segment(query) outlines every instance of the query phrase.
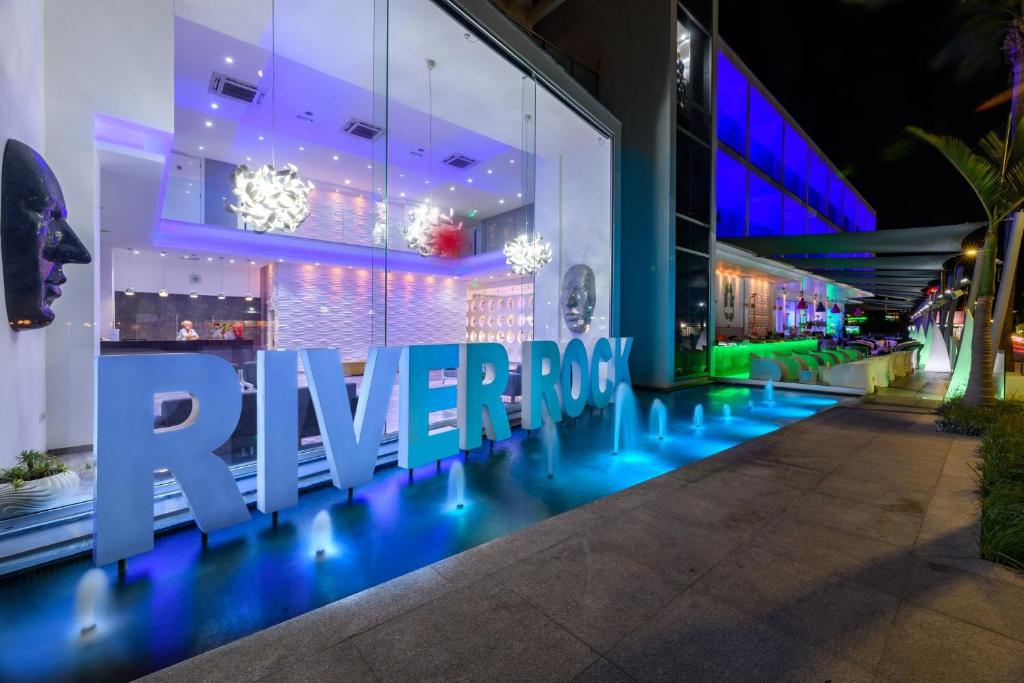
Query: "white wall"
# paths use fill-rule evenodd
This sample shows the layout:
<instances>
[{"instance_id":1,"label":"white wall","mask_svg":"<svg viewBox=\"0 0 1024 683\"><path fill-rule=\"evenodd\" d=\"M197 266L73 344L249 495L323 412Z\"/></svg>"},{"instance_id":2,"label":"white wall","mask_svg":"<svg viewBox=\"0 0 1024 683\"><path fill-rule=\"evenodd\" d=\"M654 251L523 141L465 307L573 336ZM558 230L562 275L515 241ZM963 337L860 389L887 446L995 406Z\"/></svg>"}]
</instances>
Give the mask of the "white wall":
<instances>
[{"instance_id":1,"label":"white wall","mask_svg":"<svg viewBox=\"0 0 1024 683\"><path fill-rule=\"evenodd\" d=\"M18 139L38 150L43 150L45 142L43 123L43 46L42 40L43 16L41 3L28 0L0 0L0 24L4 36L0 43L0 151L10 137ZM45 330L13 332L6 323L7 317L4 309L3 328L0 332L0 373L7 388L0 416L0 435L4 444L0 450L0 467L10 467L20 450L45 448ZM5 308L2 278L0 280L0 306Z\"/></svg>"},{"instance_id":2,"label":"white wall","mask_svg":"<svg viewBox=\"0 0 1024 683\"><path fill-rule=\"evenodd\" d=\"M92 266L68 266L66 292L55 308L57 319L46 332L47 447L54 448L89 444L92 440L93 357L98 349L101 297L93 296L99 290L98 167L94 146L94 123L97 113L123 119L160 130L173 131L173 0L89 0L47 0L43 6L46 157L61 182L69 212L69 221L94 257ZM5 27L5 43L13 33L1 22Z\"/></svg>"}]
</instances>

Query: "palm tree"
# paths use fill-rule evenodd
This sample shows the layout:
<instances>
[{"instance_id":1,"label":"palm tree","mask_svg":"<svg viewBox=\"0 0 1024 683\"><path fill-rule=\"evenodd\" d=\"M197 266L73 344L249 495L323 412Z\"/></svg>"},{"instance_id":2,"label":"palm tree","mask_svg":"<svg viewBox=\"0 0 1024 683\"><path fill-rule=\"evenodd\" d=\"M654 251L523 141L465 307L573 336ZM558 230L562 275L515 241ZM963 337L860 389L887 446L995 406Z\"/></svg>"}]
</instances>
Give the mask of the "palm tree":
<instances>
[{"instance_id":1,"label":"palm tree","mask_svg":"<svg viewBox=\"0 0 1024 683\"><path fill-rule=\"evenodd\" d=\"M995 288L995 266L999 227L1024 205L1024 129L1017 111L1013 107L1004 133L993 131L984 136L974 148L954 137L934 135L917 128L908 128L909 132L934 147L945 156L972 188L986 214L987 228L983 245L977 256L976 268L969 300L975 301L975 326L972 340L970 377L964 398L966 404L978 406L990 406L996 404L992 374L993 366L992 317Z\"/></svg>"}]
</instances>

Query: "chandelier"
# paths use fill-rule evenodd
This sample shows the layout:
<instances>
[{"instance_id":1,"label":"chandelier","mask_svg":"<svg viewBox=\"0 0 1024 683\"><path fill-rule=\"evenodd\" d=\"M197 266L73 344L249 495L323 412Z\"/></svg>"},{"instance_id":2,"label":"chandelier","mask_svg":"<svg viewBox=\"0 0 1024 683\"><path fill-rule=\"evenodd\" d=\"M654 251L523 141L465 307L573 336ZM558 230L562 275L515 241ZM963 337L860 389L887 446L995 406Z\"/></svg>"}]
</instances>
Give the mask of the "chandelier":
<instances>
[{"instance_id":1,"label":"chandelier","mask_svg":"<svg viewBox=\"0 0 1024 683\"><path fill-rule=\"evenodd\" d=\"M515 274L522 275L534 275L551 260L552 256L551 246L538 233L532 236L524 233L512 240L505 243L503 251L506 258L506 262Z\"/></svg>"},{"instance_id":2,"label":"chandelier","mask_svg":"<svg viewBox=\"0 0 1024 683\"><path fill-rule=\"evenodd\" d=\"M229 205L230 210L242 217L243 221L257 232L295 232L310 213L309 194L314 188L313 183L300 179L296 165L287 164L284 169L278 170L268 163L251 171L246 165L238 166L233 175L233 192L237 199L237 204Z\"/></svg>"},{"instance_id":3,"label":"chandelier","mask_svg":"<svg viewBox=\"0 0 1024 683\"><path fill-rule=\"evenodd\" d=\"M429 256L432 252L432 232L440 222L440 213L438 207L425 203L415 207L408 212L409 222L403 230L403 236L406 240L409 247L423 256Z\"/></svg>"}]
</instances>

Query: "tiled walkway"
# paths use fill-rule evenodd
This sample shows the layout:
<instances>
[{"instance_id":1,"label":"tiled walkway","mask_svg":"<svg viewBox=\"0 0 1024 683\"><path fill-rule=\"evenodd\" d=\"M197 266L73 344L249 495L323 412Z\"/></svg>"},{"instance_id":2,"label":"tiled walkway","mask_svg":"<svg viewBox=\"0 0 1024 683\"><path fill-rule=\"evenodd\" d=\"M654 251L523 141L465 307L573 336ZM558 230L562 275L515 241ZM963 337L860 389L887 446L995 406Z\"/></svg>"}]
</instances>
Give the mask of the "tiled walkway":
<instances>
[{"instance_id":1,"label":"tiled walkway","mask_svg":"<svg viewBox=\"0 0 1024 683\"><path fill-rule=\"evenodd\" d=\"M977 508L971 467L977 440L936 433L927 407L911 395L841 406L777 432L353 596L155 674L154 679L190 681L309 680L818 680L1024 680L1024 577L976 558Z\"/></svg>"}]
</instances>

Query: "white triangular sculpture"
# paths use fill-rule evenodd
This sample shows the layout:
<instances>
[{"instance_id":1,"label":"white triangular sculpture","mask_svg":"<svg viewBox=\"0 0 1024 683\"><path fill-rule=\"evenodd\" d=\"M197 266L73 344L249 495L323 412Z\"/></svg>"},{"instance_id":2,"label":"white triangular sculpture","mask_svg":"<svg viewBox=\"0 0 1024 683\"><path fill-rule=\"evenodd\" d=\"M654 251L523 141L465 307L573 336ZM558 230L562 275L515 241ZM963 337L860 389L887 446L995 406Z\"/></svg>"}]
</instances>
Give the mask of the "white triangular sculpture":
<instances>
[{"instance_id":1,"label":"white triangular sculpture","mask_svg":"<svg viewBox=\"0 0 1024 683\"><path fill-rule=\"evenodd\" d=\"M940 372L947 373L951 371L949 355L946 345L944 333L940 330L938 325L932 324L929 329L928 335L931 341L929 350L924 369L928 372Z\"/></svg>"},{"instance_id":2,"label":"white triangular sculpture","mask_svg":"<svg viewBox=\"0 0 1024 683\"><path fill-rule=\"evenodd\" d=\"M949 400L955 396L965 394L969 378L972 353L971 347L973 338L974 321L972 313L968 310L965 315L964 326L960 342L960 349L957 355L953 373L946 394L946 399Z\"/></svg>"}]
</instances>

